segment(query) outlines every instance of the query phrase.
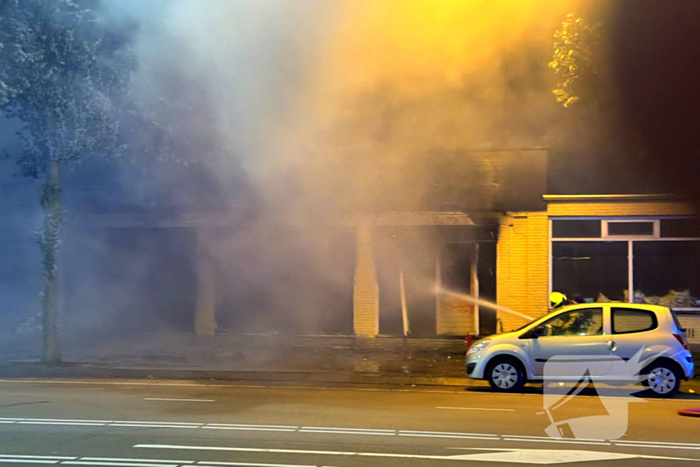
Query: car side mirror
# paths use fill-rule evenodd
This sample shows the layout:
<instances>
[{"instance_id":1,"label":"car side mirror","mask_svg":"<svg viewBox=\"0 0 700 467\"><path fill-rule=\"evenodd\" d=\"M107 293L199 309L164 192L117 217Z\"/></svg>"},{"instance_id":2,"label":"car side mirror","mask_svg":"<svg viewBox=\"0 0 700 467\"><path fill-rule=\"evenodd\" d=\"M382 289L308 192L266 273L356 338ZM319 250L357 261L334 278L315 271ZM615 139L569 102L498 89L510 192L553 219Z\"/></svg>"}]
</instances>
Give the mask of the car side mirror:
<instances>
[{"instance_id":1,"label":"car side mirror","mask_svg":"<svg viewBox=\"0 0 700 467\"><path fill-rule=\"evenodd\" d=\"M541 327L537 327L529 331L529 332L522 336L522 338L533 339L537 339L538 337L542 337L547 335L548 331L546 327L542 326Z\"/></svg>"}]
</instances>

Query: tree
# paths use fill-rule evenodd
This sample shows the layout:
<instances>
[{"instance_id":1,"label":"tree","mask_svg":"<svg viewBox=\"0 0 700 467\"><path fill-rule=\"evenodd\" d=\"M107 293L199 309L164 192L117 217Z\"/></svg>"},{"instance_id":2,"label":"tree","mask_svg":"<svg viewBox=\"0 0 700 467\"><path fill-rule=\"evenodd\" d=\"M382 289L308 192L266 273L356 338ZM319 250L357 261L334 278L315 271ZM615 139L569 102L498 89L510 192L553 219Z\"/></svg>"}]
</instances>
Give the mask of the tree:
<instances>
[{"instance_id":1,"label":"tree","mask_svg":"<svg viewBox=\"0 0 700 467\"><path fill-rule=\"evenodd\" d=\"M63 213L60 175L61 167L78 165L84 157L113 154L119 151L119 104L126 94L135 62L123 42L111 40L99 16L99 2L94 0L0 0L0 111L23 122L24 127L18 134L24 144L16 160L24 176L44 180L39 199L44 212L43 226L36 236L41 250L43 272L42 310L43 314L43 362L60 363L61 357L57 333L57 262Z\"/></svg>"},{"instance_id":2,"label":"tree","mask_svg":"<svg viewBox=\"0 0 700 467\"><path fill-rule=\"evenodd\" d=\"M600 31L600 25L590 25L582 18L574 14L569 14L561 24L561 28L554 33L554 51L552 61L548 64L558 76L557 88L552 91L558 101L565 107L569 107L580 99L582 93L581 88L587 85L589 80L601 72Z\"/></svg>"}]
</instances>

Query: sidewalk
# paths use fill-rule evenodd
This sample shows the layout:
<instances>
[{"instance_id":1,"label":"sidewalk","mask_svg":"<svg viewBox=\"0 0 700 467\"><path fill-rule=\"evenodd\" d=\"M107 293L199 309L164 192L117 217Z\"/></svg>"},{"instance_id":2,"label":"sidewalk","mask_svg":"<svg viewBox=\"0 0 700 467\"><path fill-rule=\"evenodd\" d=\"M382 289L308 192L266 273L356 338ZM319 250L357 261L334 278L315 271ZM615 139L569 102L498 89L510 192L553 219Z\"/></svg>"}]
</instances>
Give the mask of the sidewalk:
<instances>
[{"instance_id":1,"label":"sidewalk","mask_svg":"<svg viewBox=\"0 0 700 467\"><path fill-rule=\"evenodd\" d=\"M213 336L198 336L188 333L94 333L78 338L63 338L63 365L48 368L39 362L39 339L5 341L0 348L0 377L41 377L203 379L259 381L314 382L376 384L427 384L469 386L477 383L465 377L464 364L465 347L463 339L432 339L384 337L365 339L348 336L312 335L280 335L221 334ZM700 346L694 345L693 352L700 352Z\"/></svg>"},{"instance_id":2,"label":"sidewalk","mask_svg":"<svg viewBox=\"0 0 700 467\"><path fill-rule=\"evenodd\" d=\"M410 384L447 384L470 385L464 371L464 341L460 339L408 339L389 337L363 339L352 336L307 336L224 334L205 337L182 333L146 333L112 334L95 334L63 342L63 358L66 363L56 368L45 367L39 363L38 344L21 349L18 343L0 348L0 377L61 377L136 377L281 381L307 381Z\"/></svg>"}]
</instances>

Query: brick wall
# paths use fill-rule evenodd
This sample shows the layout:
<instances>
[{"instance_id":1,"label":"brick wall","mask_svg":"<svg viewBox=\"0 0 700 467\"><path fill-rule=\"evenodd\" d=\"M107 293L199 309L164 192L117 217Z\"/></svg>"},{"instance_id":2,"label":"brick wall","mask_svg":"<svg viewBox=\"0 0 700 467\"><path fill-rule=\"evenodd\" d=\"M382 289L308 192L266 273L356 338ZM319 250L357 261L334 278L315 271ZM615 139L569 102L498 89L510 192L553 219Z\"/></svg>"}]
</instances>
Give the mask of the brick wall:
<instances>
[{"instance_id":1,"label":"brick wall","mask_svg":"<svg viewBox=\"0 0 700 467\"><path fill-rule=\"evenodd\" d=\"M681 324L686 330L686 335L687 339L690 344L700 344L700 315L684 315L680 313L676 313Z\"/></svg>"},{"instance_id":2,"label":"brick wall","mask_svg":"<svg viewBox=\"0 0 700 467\"><path fill-rule=\"evenodd\" d=\"M441 296L437 301L437 335L459 335L476 334L474 326L474 306L466 302Z\"/></svg>"},{"instance_id":3,"label":"brick wall","mask_svg":"<svg viewBox=\"0 0 700 467\"><path fill-rule=\"evenodd\" d=\"M379 293L376 272L373 239L373 226L370 220L365 219L359 222L357 227L356 250L357 255L354 279L354 334L361 337L375 337L379 331Z\"/></svg>"},{"instance_id":4,"label":"brick wall","mask_svg":"<svg viewBox=\"0 0 700 467\"><path fill-rule=\"evenodd\" d=\"M548 302L549 272L549 216L636 216L689 215L698 213L692 205L678 201L666 202L637 202L633 201L603 202L560 202L550 201L546 213L535 212L509 213L501 219L497 252L497 303L536 318L547 312ZM509 331L524 324L524 320L504 312L498 312L498 330Z\"/></svg>"},{"instance_id":5,"label":"brick wall","mask_svg":"<svg viewBox=\"0 0 700 467\"><path fill-rule=\"evenodd\" d=\"M543 212L533 213L510 213L501 219L497 249L497 300L498 304L536 318L541 316L547 312L548 302L549 246L549 224L547 214ZM497 330L512 330L525 324L524 320L514 315L499 311L498 316L499 321Z\"/></svg>"},{"instance_id":6,"label":"brick wall","mask_svg":"<svg viewBox=\"0 0 700 467\"><path fill-rule=\"evenodd\" d=\"M571 203L549 202L547 210L548 216L643 216L647 215L651 216L668 215L689 215L696 214L697 210L693 208L691 204L680 202L597 202L575 202Z\"/></svg>"}]
</instances>

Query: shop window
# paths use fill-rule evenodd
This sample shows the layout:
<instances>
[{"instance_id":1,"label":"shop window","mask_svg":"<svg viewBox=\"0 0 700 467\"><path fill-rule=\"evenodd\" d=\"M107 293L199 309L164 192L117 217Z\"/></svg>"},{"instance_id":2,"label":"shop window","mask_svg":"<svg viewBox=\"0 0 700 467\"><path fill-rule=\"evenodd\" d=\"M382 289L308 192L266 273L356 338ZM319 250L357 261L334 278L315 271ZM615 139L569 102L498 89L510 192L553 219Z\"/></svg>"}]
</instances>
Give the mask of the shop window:
<instances>
[{"instance_id":1,"label":"shop window","mask_svg":"<svg viewBox=\"0 0 700 467\"><path fill-rule=\"evenodd\" d=\"M607 234L610 236L654 236L654 222L645 221L635 222L619 222L607 221Z\"/></svg>"},{"instance_id":2,"label":"shop window","mask_svg":"<svg viewBox=\"0 0 700 467\"><path fill-rule=\"evenodd\" d=\"M694 218L686 218L684 219L662 219L660 222L660 234L662 238L691 238L700 236L700 219Z\"/></svg>"},{"instance_id":3,"label":"shop window","mask_svg":"<svg viewBox=\"0 0 700 467\"><path fill-rule=\"evenodd\" d=\"M628 287L628 242L562 242L558 241L552 243L552 267L553 291L558 291L566 294L570 299L579 296L582 301L589 302L617 300L621 301L624 297L624 292Z\"/></svg>"},{"instance_id":4,"label":"shop window","mask_svg":"<svg viewBox=\"0 0 700 467\"><path fill-rule=\"evenodd\" d=\"M655 314L649 311L623 308L612 308L612 330L614 334L635 333L649 331L657 328L658 322Z\"/></svg>"},{"instance_id":5,"label":"shop window","mask_svg":"<svg viewBox=\"0 0 700 467\"><path fill-rule=\"evenodd\" d=\"M552 238L601 238L601 220L552 220Z\"/></svg>"},{"instance_id":6,"label":"shop window","mask_svg":"<svg viewBox=\"0 0 700 467\"><path fill-rule=\"evenodd\" d=\"M634 242L633 248L634 262L634 301L638 303L658 304L664 306L681 308L697 306L700 295L700 242L688 241L646 241L644 242Z\"/></svg>"}]
</instances>

